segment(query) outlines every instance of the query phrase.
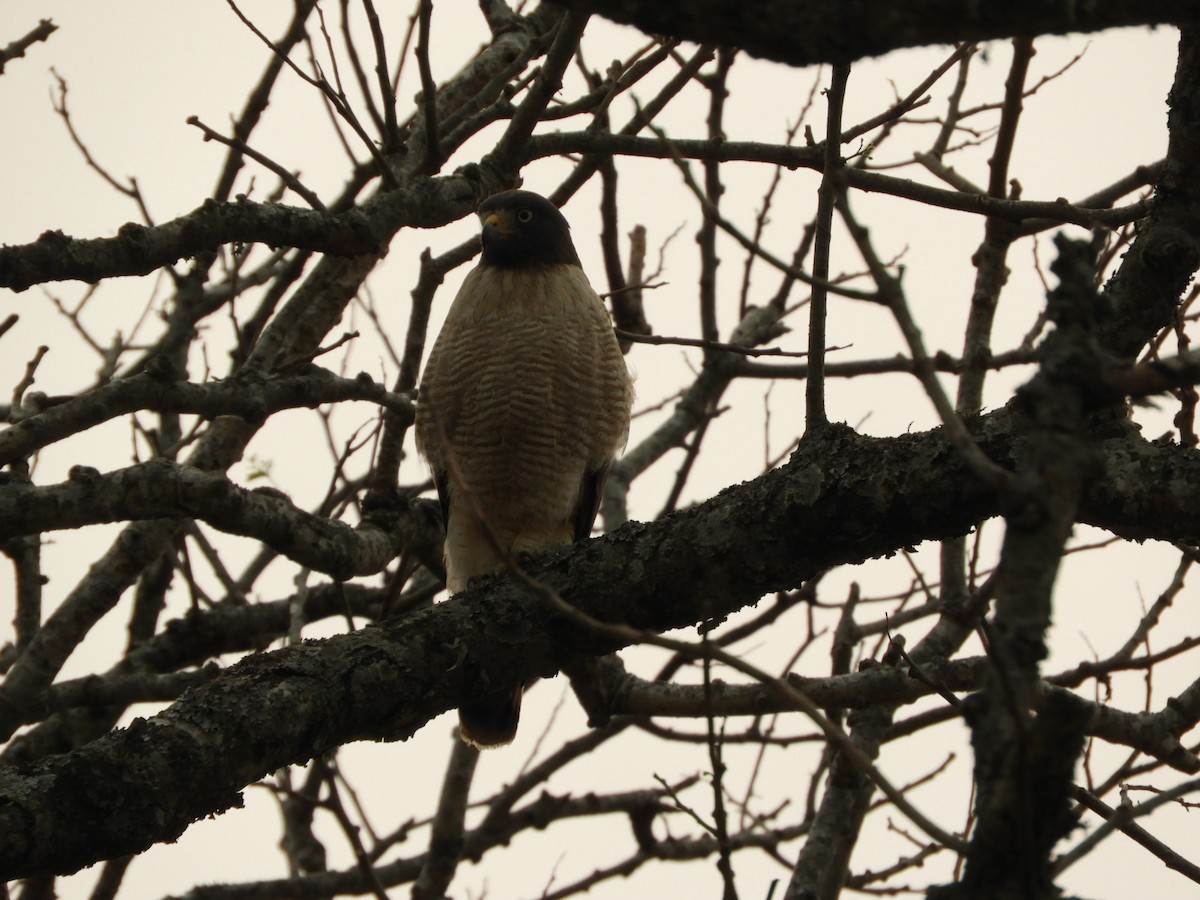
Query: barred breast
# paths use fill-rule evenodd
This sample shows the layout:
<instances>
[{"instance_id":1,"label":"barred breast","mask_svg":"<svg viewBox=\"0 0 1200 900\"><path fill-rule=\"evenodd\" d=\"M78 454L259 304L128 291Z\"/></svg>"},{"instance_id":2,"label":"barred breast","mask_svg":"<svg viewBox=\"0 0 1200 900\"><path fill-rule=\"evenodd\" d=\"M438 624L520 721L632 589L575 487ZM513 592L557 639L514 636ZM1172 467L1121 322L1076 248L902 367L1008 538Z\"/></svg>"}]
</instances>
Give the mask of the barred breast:
<instances>
[{"instance_id":1,"label":"barred breast","mask_svg":"<svg viewBox=\"0 0 1200 900\"><path fill-rule=\"evenodd\" d=\"M577 265L557 265L520 269L477 268L467 278L453 304L430 357L421 388L416 427L418 446L436 471L448 472L451 455L466 485L450 482L446 555L450 591L464 590L469 578L495 570L503 559L488 542L463 490L473 493L491 530L507 551L536 553L574 541L575 518L590 478L605 470L627 439L633 388L606 309Z\"/></svg>"}]
</instances>

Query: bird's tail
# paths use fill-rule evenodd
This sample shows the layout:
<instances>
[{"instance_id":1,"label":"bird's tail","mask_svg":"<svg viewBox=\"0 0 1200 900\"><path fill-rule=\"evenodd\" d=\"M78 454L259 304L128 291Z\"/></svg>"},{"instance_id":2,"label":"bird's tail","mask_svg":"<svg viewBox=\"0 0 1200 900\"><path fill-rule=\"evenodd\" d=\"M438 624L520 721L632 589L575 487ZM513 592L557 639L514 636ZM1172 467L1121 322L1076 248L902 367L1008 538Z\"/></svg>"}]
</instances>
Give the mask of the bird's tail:
<instances>
[{"instance_id":1,"label":"bird's tail","mask_svg":"<svg viewBox=\"0 0 1200 900\"><path fill-rule=\"evenodd\" d=\"M508 744L514 739L518 726L524 686L520 685L515 688L496 694L492 694L465 702L459 707L460 733L463 740L480 750Z\"/></svg>"}]
</instances>

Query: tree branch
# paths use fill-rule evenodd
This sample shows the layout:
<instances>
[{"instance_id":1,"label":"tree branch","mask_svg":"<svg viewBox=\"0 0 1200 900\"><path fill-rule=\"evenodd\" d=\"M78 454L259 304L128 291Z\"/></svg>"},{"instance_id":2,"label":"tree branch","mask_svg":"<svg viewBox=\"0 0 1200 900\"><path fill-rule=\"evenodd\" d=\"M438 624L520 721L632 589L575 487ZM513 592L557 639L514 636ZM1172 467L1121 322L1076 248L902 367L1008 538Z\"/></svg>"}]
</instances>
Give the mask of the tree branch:
<instances>
[{"instance_id":1,"label":"tree branch","mask_svg":"<svg viewBox=\"0 0 1200 900\"><path fill-rule=\"evenodd\" d=\"M407 545L402 533L369 519L357 529L339 521L316 516L293 505L289 498L273 490L245 490L222 475L158 459L104 474L80 465L72 469L69 481L47 486L10 485L0 493L0 539L107 522L162 518L198 518L226 532L256 538L296 562L341 579L378 573ZM401 512L389 518L397 526L411 518Z\"/></svg>"},{"instance_id":2,"label":"tree branch","mask_svg":"<svg viewBox=\"0 0 1200 900\"><path fill-rule=\"evenodd\" d=\"M409 424L414 416L411 401L403 395L391 393L364 373L350 380L316 368L302 375L257 381L236 378L203 384L165 380L152 374L143 374L113 382L19 420L0 434L0 465L12 463L68 436L117 417L140 410L195 414L210 419L222 415L233 415L260 421L281 410L352 400L376 402Z\"/></svg>"},{"instance_id":3,"label":"tree branch","mask_svg":"<svg viewBox=\"0 0 1200 900\"><path fill-rule=\"evenodd\" d=\"M6 64L13 59L22 58L29 47L36 43L48 40L50 35L59 28L49 19L42 19L37 26L25 35L0 49L0 75L4 72Z\"/></svg>"},{"instance_id":4,"label":"tree branch","mask_svg":"<svg viewBox=\"0 0 1200 900\"><path fill-rule=\"evenodd\" d=\"M477 169L468 167L455 175L423 181L420 187L377 195L356 208L335 215L274 203L258 203L245 199L232 202L207 201L191 212L153 228L127 222L113 238L76 239L57 231L47 231L31 244L0 247L0 285L21 292L33 285L50 281L79 280L91 283L113 276L144 275L184 258L211 251L229 242L253 242L311 250L341 257L383 253L394 234L402 227L435 228L472 213L482 199L504 186L496 179L488 180Z\"/></svg>"},{"instance_id":5,"label":"tree branch","mask_svg":"<svg viewBox=\"0 0 1200 900\"><path fill-rule=\"evenodd\" d=\"M738 47L753 55L800 67L818 63L849 63L866 56L878 56L903 47L1098 30L1138 25L1171 24L1200 20L1200 14L1191 0L1118 0L1082 6L1072 0L990 0L966 5L953 0L907 0L869 5L869 15L861 4L831 4L822 0L774 0L750 5L739 0L698 0L682 7L649 0L555 0L566 8L599 14L620 23L634 25L649 34L668 35L690 41Z\"/></svg>"},{"instance_id":6,"label":"tree branch","mask_svg":"<svg viewBox=\"0 0 1200 900\"><path fill-rule=\"evenodd\" d=\"M579 654L599 654L616 649L610 641L549 611L508 576L487 580L458 599L381 626L247 658L149 721L105 736L75 752L0 773L0 878L69 870L177 837L192 820L240 804L238 790L269 772L354 740L393 740L407 736L484 684L496 685L553 673ZM886 554L900 547L962 533L1000 510L997 496L972 479L938 431L880 440L834 425L805 440L788 464L657 524L633 523L578 550L559 551L530 566L530 574L553 586L591 617L656 632L714 619L753 603L767 592L797 585L828 567ZM1200 485L1200 463L1189 450L1105 436L1092 435L1107 457L1107 474L1083 495L1080 519L1121 533L1194 540L1200 536L1200 496L1190 496L1185 485ZM981 442L991 458L1004 463L1012 458L1007 412L986 417ZM631 578L629 559L656 559ZM508 622L503 639L496 636L496 621Z\"/></svg>"}]
</instances>

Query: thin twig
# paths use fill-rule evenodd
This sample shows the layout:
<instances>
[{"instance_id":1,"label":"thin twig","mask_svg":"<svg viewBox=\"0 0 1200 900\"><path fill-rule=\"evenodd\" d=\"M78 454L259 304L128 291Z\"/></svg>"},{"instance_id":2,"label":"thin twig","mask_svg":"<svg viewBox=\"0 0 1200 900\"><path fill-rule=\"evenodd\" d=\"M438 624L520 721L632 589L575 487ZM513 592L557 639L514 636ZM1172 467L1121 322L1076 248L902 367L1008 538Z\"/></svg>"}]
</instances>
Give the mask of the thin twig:
<instances>
[{"instance_id":1,"label":"thin twig","mask_svg":"<svg viewBox=\"0 0 1200 900\"><path fill-rule=\"evenodd\" d=\"M86 164L111 186L120 193L135 201L144 222L148 225L154 224L135 179L130 178L128 186L120 182L95 160L75 129L67 106L68 84L52 67L51 72L57 83L58 89L58 98L52 102L54 110L62 119L72 141L83 156Z\"/></svg>"},{"instance_id":2,"label":"thin twig","mask_svg":"<svg viewBox=\"0 0 1200 900\"><path fill-rule=\"evenodd\" d=\"M718 341L710 341L699 339L633 333L619 329L614 329L618 337L624 340L652 345L674 345L695 347L707 350L733 353L753 357L767 356L781 358L803 358L809 355L807 351L785 351L777 347L763 348L750 347ZM843 346L826 347L826 350L834 350L847 349Z\"/></svg>"},{"instance_id":3,"label":"thin twig","mask_svg":"<svg viewBox=\"0 0 1200 900\"><path fill-rule=\"evenodd\" d=\"M889 306L909 346L917 376L934 405L950 440L973 474L997 488L1006 484L1010 476L1005 470L987 458L973 438L937 380L935 368L925 348L923 338L910 313L900 283L889 273L871 245L867 231L856 219L849 208L847 199L843 193L837 200L837 207L860 252L867 264L881 296Z\"/></svg>"},{"instance_id":4,"label":"thin twig","mask_svg":"<svg viewBox=\"0 0 1200 900\"><path fill-rule=\"evenodd\" d=\"M227 4L243 24L273 52L280 56L286 64L303 80L320 91L343 119L356 133L378 165L379 175L388 186L393 187L397 186L395 176L389 164L379 148L366 132L346 100L345 96L334 89L324 77L314 78L306 73L277 48L273 41L266 37L240 9L234 0L226 0Z\"/></svg>"},{"instance_id":5,"label":"thin twig","mask_svg":"<svg viewBox=\"0 0 1200 900\"><path fill-rule=\"evenodd\" d=\"M376 59L375 67L384 114L383 132L382 136L385 148L391 149L399 134L396 114L396 100L395 89L390 81L386 49L383 30L373 0L363 0L364 9L367 17L373 41ZM425 79L425 73L421 72L423 84ZM423 0L422 7L431 1Z\"/></svg>"},{"instance_id":6,"label":"thin twig","mask_svg":"<svg viewBox=\"0 0 1200 900\"><path fill-rule=\"evenodd\" d=\"M836 180L843 165L840 140L842 112L850 69L848 63L833 66L831 85L827 92L828 107L823 178L819 188L813 266L814 282L809 309L809 375L806 383L805 430L819 429L828 423L825 401L824 360L830 254L832 237L832 220L837 189Z\"/></svg>"},{"instance_id":7,"label":"thin twig","mask_svg":"<svg viewBox=\"0 0 1200 900\"><path fill-rule=\"evenodd\" d=\"M201 129L204 141L215 141L237 151L242 155L251 158L277 175L285 185L303 199L313 208L320 211L325 211L326 207L316 194L301 183L297 176L278 163L236 138L225 137L201 122L197 116L193 115L186 118L186 123Z\"/></svg>"},{"instance_id":8,"label":"thin twig","mask_svg":"<svg viewBox=\"0 0 1200 900\"><path fill-rule=\"evenodd\" d=\"M422 102L424 153L421 170L428 173L436 172L442 161L442 152L439 145L437 108L437 91L431 68L429 43L431 22L432 0L419 0L418 19L418 34L415 49L422 89Z\"/></svg>"}]
</instances>

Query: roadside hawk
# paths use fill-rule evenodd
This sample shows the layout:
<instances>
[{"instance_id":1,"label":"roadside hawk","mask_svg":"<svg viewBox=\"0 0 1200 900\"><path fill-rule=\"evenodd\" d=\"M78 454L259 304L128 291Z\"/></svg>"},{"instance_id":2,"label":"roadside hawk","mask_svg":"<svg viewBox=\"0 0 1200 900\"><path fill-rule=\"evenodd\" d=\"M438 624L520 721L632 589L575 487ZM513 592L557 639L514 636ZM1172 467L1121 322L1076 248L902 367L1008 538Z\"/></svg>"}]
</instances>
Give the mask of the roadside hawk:
<instances>
[{"instance_id":1,"label":"roadside hawk","mask_svg":"<svg viewBox=\"0 0 1200 900\"><path fill-rule=\"evenodd\" d=\"M502 569L506 557L539 553L589 537L611 463L627 439L633 388L607 310L584 274L564 216L544 197L521 190L493 195L481 205L482 251L480 263L465 279L432 350L420 386L415 428L418 447L431 466L446 523L445 560L449 593L462 592L472 579ZM474 698L459 707L462 738L480 748L510 743L517 729L523 685ZM488 530L506 553L498 553L488 535Z\"/></svg>"}]
</instances>

